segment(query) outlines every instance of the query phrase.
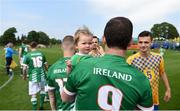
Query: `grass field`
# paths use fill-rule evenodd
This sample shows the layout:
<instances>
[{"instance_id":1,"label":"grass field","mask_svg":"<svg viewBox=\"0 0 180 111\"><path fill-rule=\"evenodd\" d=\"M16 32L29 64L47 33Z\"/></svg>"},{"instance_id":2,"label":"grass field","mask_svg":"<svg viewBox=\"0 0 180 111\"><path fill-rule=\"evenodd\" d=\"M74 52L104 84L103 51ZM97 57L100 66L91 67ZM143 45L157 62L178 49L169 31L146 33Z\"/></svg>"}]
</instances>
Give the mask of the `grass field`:
<instances>
[{"instance_id":1,"label":"grass field","mask_svg":"<svg viewBox=\"0 0 180 111\"><path fill-rule=\"evenodd\" d=\"M0 110L27 110L31 109L30 97L28 95L27 81L22 80L22 78L20 75L20 70L18 66L14 71L15 76L14 77L12 81L6 86L2 89L0 91ZM178 79L180 78L180 70L178 70L180 67L180 52L168 50L168 52L167 50L164 57L165 61L165 66L167 74L168 75L172 91L172 98L170 102L166 103L163 100L164 92L164 88L162 85L162 81L160 84L160 109L179 109L180 111L180 84L179 86L180 82ZM62 57L62 53L60 49L56 46L53 46L55 47L44 49L39 49L46 55L48 63L51 64L52 64L57 60ZM3 49L0 46L0 86L9 79L9 76L6 75L6 70L5 72L4 64L5 62L4 57L2 54ZM49 103L45 103L45 109L50 109ZM133 52L129 50L127 55L129 55ZM17 56L14 56L15 61L17 62Z\"/></svg>"}]
</instances>

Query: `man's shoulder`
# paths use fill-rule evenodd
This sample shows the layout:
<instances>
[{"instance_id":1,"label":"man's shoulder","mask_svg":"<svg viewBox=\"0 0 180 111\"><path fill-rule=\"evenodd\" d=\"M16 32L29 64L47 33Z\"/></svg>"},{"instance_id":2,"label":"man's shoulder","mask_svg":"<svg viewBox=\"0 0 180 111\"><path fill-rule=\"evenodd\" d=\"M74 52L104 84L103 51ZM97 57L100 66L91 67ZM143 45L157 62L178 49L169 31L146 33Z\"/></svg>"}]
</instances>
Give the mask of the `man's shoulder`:
<instances>
[{"instance_id":1,"label":"man's shoulder","mask_svg":"<svg viewBox=\"0 0 180 111\"><path fill-rule=\"evenodd\" d=\"M160 53L152 52L151 51L151 55L159 57L161 57Z\"/></svg>"},{"instance_id":2,"label":"man's shoulder","mask_svg":"<svg viewBox=\"0 0 180 111\"><path fill-rule=\"evenodd\" d=\"M129 56L128 59L132 59L135 58L140 57L140 53L139 52L135 54Z\"/></svg>"},{"instance_id":3,"label":"man's shoulder","mask_svg":"<svg viewBox=\"0 0 180 111\"><path fill-rule=\"evenodd\" d=\"M151 52L151 54L154 60L160 61L163 60L163 55L162 57L159 53Z\"/></svg>"},{"instance_id":4,"label":"man's shoulder","mask_svg":"<svg viewBox=\"0 0 180 111\"><path fill-rule=\"evenodd\" d=\"M11 51L13 49L8 47L7 46L6 50Z\"/></svg>"},{"instance_id":5,"label":"man's shoulder","mask_svg":"<svg viewBox=\"0 0 180 111\"><path fill-rule=\"evenodd\" d=\"M34 50L36 51L33 51L29 54L40 56L44 56L44 53L43 52L39 50Z\"/></svg>"},{"instance_id":6,"label":"man's shoulder","mask_svg":"<svg viewBox=\"0 0 180 111\"><path fill-rule=\"evenodd\" d=\"M131 64L133 60L139 58L140 56L139 52L137 53L132 55L128 57L126 61L127 61L128 64Z\"/></svg>"},{"instance_id":7,"label":"man's shoulder","mask_svg":"<svg viewBox=\"0 0 180 111\"><path fill-rule=\"evenodd\" d=\"M53 69L57 67L58 66L60 66L60 64L65 64L65 59L63 58L61 58L58 60L53 64L52 65L50 68L51 69Z\"/></svg>"},{"instance_id":8,"label":"man's shoulder","mask_svg":"<svg viewBox=\"0 0 180 111\"><path fill-rule=\"evenodd\" d=\"M31 55L31 52L29 52L24 56L27 57Z\"/></svg>"},{"instance_id":9,"label":"man's shoulder","mask_svg":"<svg viewBox=\"0 0 180 111\"><path fill-rule=\"evenodd\" d=\"M58 60L53 64L51 65L48 71L48 75L49 74L53 75L54 74L54 70L62 68L66 68L66 65L65 60L67 59L64 58L62 58Z\"/></svg>"}]
</instances>

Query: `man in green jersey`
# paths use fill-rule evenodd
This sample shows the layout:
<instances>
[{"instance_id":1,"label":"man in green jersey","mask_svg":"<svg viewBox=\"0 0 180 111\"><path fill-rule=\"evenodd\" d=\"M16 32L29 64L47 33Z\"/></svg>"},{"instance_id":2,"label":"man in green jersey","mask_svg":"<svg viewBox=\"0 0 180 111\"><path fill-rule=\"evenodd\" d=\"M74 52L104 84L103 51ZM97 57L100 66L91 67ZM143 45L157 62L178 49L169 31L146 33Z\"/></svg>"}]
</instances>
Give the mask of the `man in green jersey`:
<instances>
[{"instance_id":1,"label":"man in green jersey","mask_svg":"<svg viewBox=\"0 0 180 111\"><path fill-rule=\"evenodd\" d=\"M72 55L73 57L75 50L73 36L65 36L62 43L62 48L64 56L64 57L59 60L49 68L48 73L48 77L47 79L49 94L51 109L54 110L68 110L72 109L74 105L73 105L72 101L71 103L68 103L62 102L60 94L64 85L67 81L67 76L68 76L66 72L66 62L68 59L69 61Z\"/></svg>"},{"instance_id":2,"label":"man in green jersey","mask_svg":"<svg viewBox=\"0 0 180 111\"><path fill-rule=\"evenodd\" d=\"M61 95L62 101L75 101L75 108L78 110L133 110L137 108L144 110L153 110L152 103L152 93L149 81L142 73L135 68L127 64L124 57L128 46L132 38L132 33L133 27L131 22L129 19L122 17L115 17L110 20L106 25L104 32L103 40L106 44L108 48L105 55L99 58L90 58L83 61L78 64L72 71L69 76L66 84Z\"/></svg>"},{"instance_id":3,"label":"man in green jersey","mask_svg":"<svg viewBox=\"0 0 180 111\"><path fill-rule=\"evenodd\" d=\"M21 66L21 74L23 74L24 69L23 65L23 61L25 57L26 53L27 54L29 50L29 48L26 44L26 40L23 40L21 46L19 48L19 62Z\"/></svg>"},{"instance_id":4,"label":"man in green jersey","mask_svg":"<svg viewBox=\"0 0 180 111\"><path fill-rule=\"evenodd\" d=\"M29 94L31 97L31 101L33 109L34 110L38 109L37 108L37 97L36 97L38 92L40 91L40 109L43 109L43 105L45 94L45 88L44 90L45 84L45 67L47 71L48 66L46 60L46 59L43 53L42 53L36 49L37 45L37 43L35 42L31 42L31 52L28 53L25 57L24 61L23 62L24 67L25 65L25 70L27 70L28 67L29 83ZM26 81L26 75L27 75L26 73L27 71L24 71L23 77Z\"/></svg>"}]
</instances>

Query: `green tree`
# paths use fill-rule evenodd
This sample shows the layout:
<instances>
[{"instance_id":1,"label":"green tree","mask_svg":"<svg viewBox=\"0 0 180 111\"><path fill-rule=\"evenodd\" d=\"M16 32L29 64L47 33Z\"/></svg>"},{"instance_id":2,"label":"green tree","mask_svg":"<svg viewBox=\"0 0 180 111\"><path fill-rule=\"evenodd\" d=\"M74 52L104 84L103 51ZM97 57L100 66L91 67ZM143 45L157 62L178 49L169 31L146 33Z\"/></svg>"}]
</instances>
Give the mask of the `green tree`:
<instances>
[{"instance_id":1,"label":"green tree","mask_svg":"<svg viewBox=\"0 0 180 111\"><path fill-rule=\"evenodd\" d=\"M37 32L33 30L34 31L30 31L27 36L28 43L29 42L36 41L38 44L39 40L38 42L39 39L39 35L38 32Z\"/></svg>"},{"instance_id":2,"label":"green tree","mask_svg":"<svg viewBox=\"0 0 180 111\"><path fill-rule=\"evenodd\" d=\"M27 41L27 36L22 34L21 37L21 42L25 40Z\"/></svg>"},{"instance_id":3,"label":"green tree","mask_svg":"<svg viewBox=\"0 0 180 111\"><path fill-rule=\"evenodd\" d=\"M3 45L2 40L2 35L0 35L0 45Z\"/></svg>"},{"instance_id":4,"label":"green tree","mask_svg":"<svg viewBox=\"0 0 180 111\"><path fill-rule=\"evenodd\" d=\"M19 36L18 36L16 40L16 44L20 45L21 44L21 40Z\"/></svg>"},{"instance_id":5,"label":"green tree","mask_svg":"<svg viewBox=\"0 0 180 111\"><path fill-rule=\"evenodd\" d=\"M179 34L175 26L169 23L165 22L164 22L160 24L154 24L152 28L151 29L151 30L153 37L160 38L158 37L162 37L166 39L174 39L174 38L179 36Z\"/></svg>"},{"instance_id":6,"label":"green tree","mask_svg":"<svg viewBox=\"0 0 180 111\"><path fill-rule=\"evenodd\" d=\"M10 27L12 28L7 29L3 34L1 37L1 43L4 45L10 42L12 42L14 45L16 43L16 39L15 34L17 31L15 27Z\"/></svg>"},{"instance_id":7,"label":"green tree","mask_svg":"<svg viewBox=\"0 0 180 111\"><path fill-rule=\"evenodd\" d=\"M50 41L51 44L53 45L57 44L61 44L61 40L58 40L54 38L51 38Z\"/></svg>"},{"instance_id":8,"label":"green tree","mask_svg":"<svg viewBox=\"0 0 180 111\"><path fill-rule=\"evenodd\" d=\"M38 43L46 45L49 45L50 40L48 35L44 32L41 31L37 32L33 30L34 31L30 31L27 36L27 41L29 42L36 41Z\"/></svg>"},{"instance_id":9,"label":"green tree","mask_svg":"<svg viewBox=\"0 0 180 111\"><path fill-rule=\"evenodd\" d=\"M49 45L50 40L48 35L46 33L39 31L41 32L38 32L39 37L38 42L38 43L46 45Z\"/></svg>"}]
</instances>

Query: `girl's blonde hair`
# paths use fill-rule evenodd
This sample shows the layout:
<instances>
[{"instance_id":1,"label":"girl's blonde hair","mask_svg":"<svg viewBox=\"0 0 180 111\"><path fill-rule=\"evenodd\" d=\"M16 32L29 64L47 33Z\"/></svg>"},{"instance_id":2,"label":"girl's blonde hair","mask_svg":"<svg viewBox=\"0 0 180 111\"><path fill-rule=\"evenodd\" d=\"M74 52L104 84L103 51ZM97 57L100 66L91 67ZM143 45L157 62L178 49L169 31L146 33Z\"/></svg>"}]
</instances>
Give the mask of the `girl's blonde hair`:
<instances>
[{"instance_id":1,"label":"girl's blonde hair","mask_svg":"<svg viewBox=\"0 0 180 111\"><path fill-rule=\"evenodd\" d=\"M92 36L93 38L93 35L88 28L89 27L84 26L80 28L75 32L74 37L74 42L76 46L79 41L80 36L81 34L89 36Z\"/></svg>"}]
</instances>

